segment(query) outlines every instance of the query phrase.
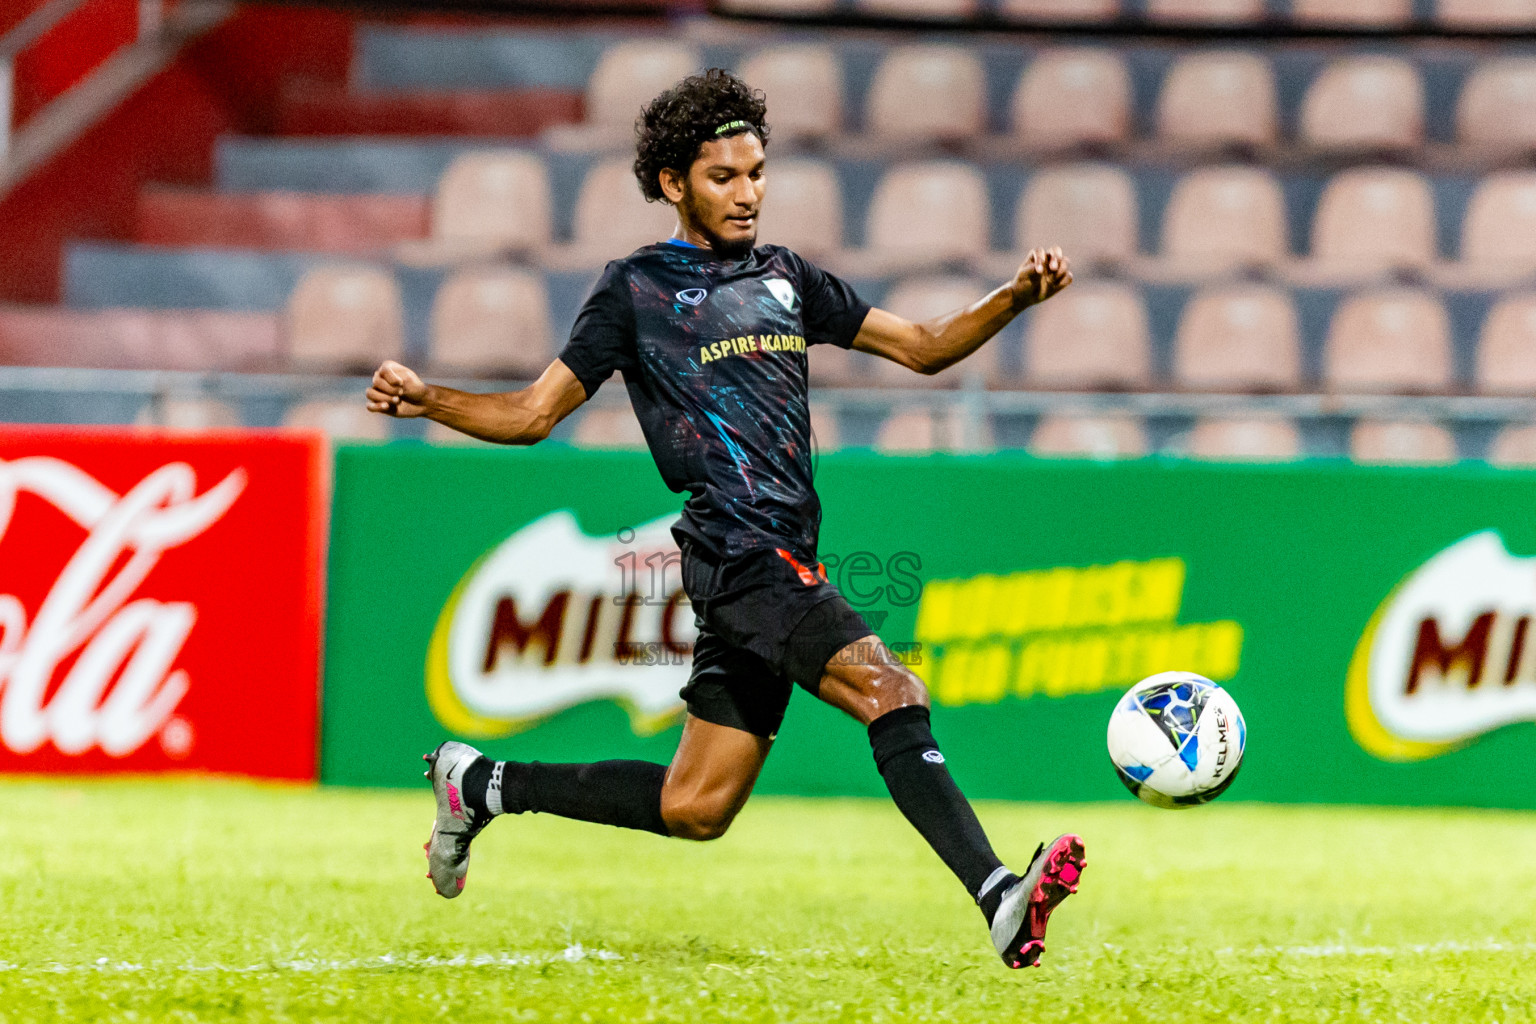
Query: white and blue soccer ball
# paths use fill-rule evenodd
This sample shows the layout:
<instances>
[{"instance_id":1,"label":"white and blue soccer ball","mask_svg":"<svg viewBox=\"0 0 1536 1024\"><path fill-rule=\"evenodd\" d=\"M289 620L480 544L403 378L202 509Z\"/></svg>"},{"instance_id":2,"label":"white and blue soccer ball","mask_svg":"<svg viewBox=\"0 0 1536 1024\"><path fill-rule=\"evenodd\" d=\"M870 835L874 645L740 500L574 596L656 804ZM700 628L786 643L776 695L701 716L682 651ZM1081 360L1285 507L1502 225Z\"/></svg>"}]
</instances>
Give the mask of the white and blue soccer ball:
<instances>
[{"instance_id":1,"label":"white and blue soccer ball","mask_svg":"<svg viewBox=\"0 0 1536 1024\"><path fill-rule=\"evenodd\" d=\"M1154 806L1172 809L1192 806L1212 801L1231 785L1242 763L1246 737L1244 718L1230 693L1217 684L1195 673L1173 671L1156 674L1134 685L1117 704L1109 719L1107 741L1110 757L1120 781L1136 796Z\"/></svg>"}]
</instances>

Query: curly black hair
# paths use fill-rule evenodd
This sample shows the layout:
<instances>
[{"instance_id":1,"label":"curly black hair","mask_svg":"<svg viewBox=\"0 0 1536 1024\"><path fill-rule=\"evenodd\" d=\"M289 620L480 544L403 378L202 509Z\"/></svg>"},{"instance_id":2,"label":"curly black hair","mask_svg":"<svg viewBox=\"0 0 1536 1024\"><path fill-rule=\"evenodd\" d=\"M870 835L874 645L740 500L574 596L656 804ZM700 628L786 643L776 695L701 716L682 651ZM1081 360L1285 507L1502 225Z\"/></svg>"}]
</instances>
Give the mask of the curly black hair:
<instances>
[{"instance_id":1,"label":"curly black hair","mask_svg":"<svg viewBox=\"0 0 1536 1024\"><path fill-rule=\"evenodd\" d=\"M699 75L690 76L653 100L642 112L636 123L637 154L633 167L642 192L649 202L666 201L658 179L659 171L668 168L685 173L697 157L702 145L709 140L754 132L766 147L769 135L764 94L722 68L712 68Z\"/></svg>"}]
</instances>

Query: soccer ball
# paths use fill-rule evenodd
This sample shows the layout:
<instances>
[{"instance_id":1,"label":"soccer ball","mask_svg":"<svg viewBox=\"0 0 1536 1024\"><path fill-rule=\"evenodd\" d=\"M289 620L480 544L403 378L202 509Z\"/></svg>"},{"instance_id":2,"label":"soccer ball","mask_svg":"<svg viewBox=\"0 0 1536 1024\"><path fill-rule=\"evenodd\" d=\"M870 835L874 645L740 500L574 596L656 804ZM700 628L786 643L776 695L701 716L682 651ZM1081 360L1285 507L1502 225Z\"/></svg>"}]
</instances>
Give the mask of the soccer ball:
<instances>
[{"instance_id":1,"label":"soccer ball","mask_svg":"<svg viewBox=\"0 0 1536 1024\"><path fill-rule=\"evenodd\" d=\"M1154 806L1172 809L1192 806L1214 800L1234 781L1242 762L1246 736L1244 718L1231 694L1213 681L1192 673L1175 671L1156 674L1134 685L1116 705L1108 724L1107 745L1118 778L1134 795Z\"/></svg>"}]
</instances>

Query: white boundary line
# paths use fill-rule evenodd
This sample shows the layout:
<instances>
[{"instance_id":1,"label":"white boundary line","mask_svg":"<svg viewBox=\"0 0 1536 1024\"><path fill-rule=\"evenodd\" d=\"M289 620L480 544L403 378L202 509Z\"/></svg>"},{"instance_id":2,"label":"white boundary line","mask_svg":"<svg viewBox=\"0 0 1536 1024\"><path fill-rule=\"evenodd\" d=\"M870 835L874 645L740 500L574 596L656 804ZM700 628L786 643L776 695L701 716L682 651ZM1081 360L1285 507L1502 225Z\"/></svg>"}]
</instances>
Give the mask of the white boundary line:
<instances>
[{"instance_id":1,"label":"white boundary line","mask_svg":"<svg viewBox=\"0 0 1536 1024\"><path fill-rule=\"evenodd\" d=\"M432 956L384 954L376 957L349 959L286 959L247 965L207 964L142 964L101 958L91 963L80 964L48 963L30 965L0 961L0 974L13 972L45 974L102 973L132 973L149 970L169 970L193 973L308 973L357 972L448 967L476 967L507 968L590 961L610 962L624 959L621 955L608 950L588 949L577 943L555 954L488 954L445 956Z\"/></svg>"}]
</instances>

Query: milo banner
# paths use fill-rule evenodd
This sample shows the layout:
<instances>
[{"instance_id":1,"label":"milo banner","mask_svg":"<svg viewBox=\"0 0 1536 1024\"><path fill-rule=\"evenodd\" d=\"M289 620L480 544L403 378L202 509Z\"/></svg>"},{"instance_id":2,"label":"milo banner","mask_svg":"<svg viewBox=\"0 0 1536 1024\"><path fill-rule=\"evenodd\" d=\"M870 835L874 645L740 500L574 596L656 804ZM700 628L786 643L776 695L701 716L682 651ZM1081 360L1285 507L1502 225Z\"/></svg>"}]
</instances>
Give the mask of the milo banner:
<instances>
[{"instance_id":1,"label":"milo banner","mask_svg":"<svg viewBox=\"0 0 1536 1024\"><path fill-rule=\"evenodd\" d=\"M1536 636L1536 475L1484 469L1364 469L1341 464L1247 467L1152 461L1112 464L1042 461L1023 456L894 458L846 452L821 458L817 479L825 508L820 555L829 577L933 691L935 731L962 786L978 798L1123 799L1103 746L1107 716L1121 690L1166 668L1197 671L1228 686L1243 708L1250 732L1243 777L1225 799L1536 807ZM644 454L414 446L344 447L337 452L321 777L345 785L420 785L420 755L447 737L465 738L495 756L537 760L668 759L678 737L694 627L669 529L680 507ZM798 690L758 788L763 793L882 795L863 729Z\"/></svg>"}]
</instances>

